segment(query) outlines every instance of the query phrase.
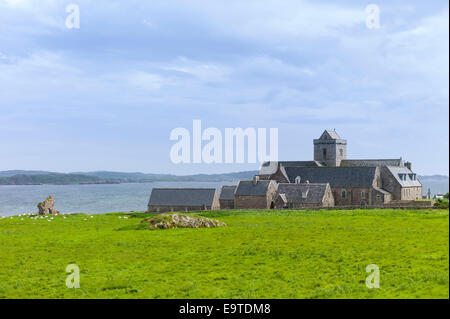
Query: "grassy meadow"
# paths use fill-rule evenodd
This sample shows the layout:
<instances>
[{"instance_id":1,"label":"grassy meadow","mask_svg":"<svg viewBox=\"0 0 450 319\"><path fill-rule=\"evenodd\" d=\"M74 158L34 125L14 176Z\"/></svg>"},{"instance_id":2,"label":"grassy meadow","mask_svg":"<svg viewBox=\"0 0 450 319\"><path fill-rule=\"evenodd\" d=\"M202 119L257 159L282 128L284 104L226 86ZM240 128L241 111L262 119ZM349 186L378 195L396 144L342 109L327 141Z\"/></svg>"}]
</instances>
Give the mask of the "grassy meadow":
<instances>
[{"instance_id":1,"label":"grassy meadow","mask_svg":"<svg viewBox=\"0 0 450 319\"><path fill-rule=\"evenodd\" d=\"M449 210L389 210L266 211L231 211L203 212L199 215L225 221L227 228L147 230L135 226L147 215L141 213L122 213L93 215L77 214L35 219L25 216L0 219L0 298L449 298ZM67 264L78 264L81 274L80 289L68 289L65 284L67 275L65 271ZM368 264L376 264L380 270L380 289L368 289L365 284Z\"/></svg>"}]
</instances>

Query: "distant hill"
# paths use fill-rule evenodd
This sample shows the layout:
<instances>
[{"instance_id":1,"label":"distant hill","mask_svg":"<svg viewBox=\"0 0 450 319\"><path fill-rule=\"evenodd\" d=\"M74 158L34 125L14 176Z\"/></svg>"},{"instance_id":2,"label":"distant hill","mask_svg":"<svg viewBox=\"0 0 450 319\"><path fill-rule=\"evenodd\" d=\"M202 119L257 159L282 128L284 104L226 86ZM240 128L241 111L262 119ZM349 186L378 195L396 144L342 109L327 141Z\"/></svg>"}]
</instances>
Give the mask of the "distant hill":
<instances>
[{"instance_id":1,"label":"distant hill","mask_svg":"<svg viewBox=\"0 0 450 319\"><path fill-rule=\"evenodd\" d=\"M211 182L232 181L236 181L242 179L251 179L253 175L257 174L257 171L248 171L232 173L218 174L201 174L181 176L166 174L149 174L137 172L131 173L102 171L94 172L59 173L40 171L22 171L17 170L13 171L0 171L0 185L25 185L48 184L95 184L118 183L126 183L135 182L139 183L146 182L175 181Z\"/></svg>"},{"instance_id":2,"label":"distant hill","mask_svg":"<svg viewBox=\"0 0 450 319\"><path fill-rule=\"evenodd\" d=\"M27 185L48 184L65 185L65 184L104 183L113 183L119 181L107 180L103 180L98 177L78 174L47 173L45 174L17 174L12 176L6 177L0 177L0 185Z\"/></svg>"},{"instance_id":3,"label":"distant hill","mask_svg":"<svg viewBox=\"0 0 450 319\"><path fill-rule=\"evenodd\" d=\"M9 170L11 171L0 171L0 185L22 185L45 184L88 184L111 183L133 183L152 182L175 181L200 182L212 182L233 181L250 179L259 171L247 171L219 174L198 174L181 176L169 174L156 174L136 172L118 172L104 171L86 172L60 173L41 171ZM424 184L424 189L430 187L438 192L444 191L448 186L449 177L444 175L429 175L427 176L418 176L420 181Z\"/></svg>"},{"instance_id":4,"label":"distant hill","mask_svg":"<svg viewBox=\"0 0 450 319\"><path fill-rule=\"evenodd\" d=\"M100 171L96 172L83 172L84 175L93 176L103 179L110 179L119 180L122 182L145 182L168 181L199 181L205 182L228 181L235 181L241 179L250 179L259 171L247 171L231 173L217 174L198 174L181 176L169 174L152 174L136 172L132 173Z\"/></svg>"},{"instance_id":5,"label":"distant hill","mask_svg":"<svg viewBox=\"0 0 450 319\"><path fill-rule=\"evenodd\" d=\"M449 177L445 175L428 175L424 176L418 175L419 180L424 181L430 181L428 180L437 181L444 181L449 180Z\"/></svg>"},{"instance_id":6,"label":"distant hill","mask_svg":"<svg viewBox=\"0 0 450 319\"><path fill-rule=\"evenodd\" d=\"M33 175L48 174L52 174L53 172L44 171L40 171L22 170L10 170L6 171L0 171L0 177L10 177L16 175Z\"/></svg>"}]
</instances>

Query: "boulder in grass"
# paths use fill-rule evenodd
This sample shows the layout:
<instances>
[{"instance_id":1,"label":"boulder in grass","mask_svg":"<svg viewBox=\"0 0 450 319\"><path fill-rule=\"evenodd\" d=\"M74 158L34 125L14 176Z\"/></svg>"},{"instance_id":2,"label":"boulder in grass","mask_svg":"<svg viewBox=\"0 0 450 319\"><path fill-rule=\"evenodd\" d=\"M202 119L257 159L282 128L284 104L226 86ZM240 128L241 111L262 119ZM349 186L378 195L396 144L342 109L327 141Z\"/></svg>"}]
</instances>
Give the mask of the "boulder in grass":
<instances>
[{"instance_id":1,"label":"boulder in grass","mask_svg":"<svg viewBox=\"0 0 450 319\"><path fill-rule=\"evenodd\" d=\"M200 216L196 216L188 215L173 213L165 213L154 217L141 220L140 223L144 223L148 225L148 229L159 229L182 228L209 228L216 227L227 226L224 222Z\"/></svg>"}]
</instances>

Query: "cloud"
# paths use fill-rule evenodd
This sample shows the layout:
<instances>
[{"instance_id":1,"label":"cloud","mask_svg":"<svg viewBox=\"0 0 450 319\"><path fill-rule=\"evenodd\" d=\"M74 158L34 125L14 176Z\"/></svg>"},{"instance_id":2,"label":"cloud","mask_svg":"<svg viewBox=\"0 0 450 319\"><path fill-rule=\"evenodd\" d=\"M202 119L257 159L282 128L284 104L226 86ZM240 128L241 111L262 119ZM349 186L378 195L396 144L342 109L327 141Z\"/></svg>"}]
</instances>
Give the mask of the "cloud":
<instances>
[{"instance_id":1,"label":"cloud","mask_svg":"<svg viewBox=\"0 0 450 319\"><path fill-rule=\"evenodd\" d=\"M335 128L352 138L370 140L372 136L389 143L372 156L396 153L403 134L409 137L403 148L419 167L426 171L430 156L435 159L434 167L447 172L446 155L432 151L425 157L415 146L448 134L448 6L406 1L395 2L381 1L381 29L367 29L365 25L365 6L360 4L302 1L176 1L147 2L137 1L77 1L81 11L81 29L67 30L64 25L66 1L23 1L1 0L0 5L0 99L0 137L9 135L28 137L16 142L24 147L42 138L65 136L75 144L85 145L87 139L111 144L122 150L141 143L161 150L171 145L167 135L174 126L191 126L192 119L202 118L208 126L227 127L279 127L285 145L299 145L284 150L284 157L309 159L301 150L305 146L298 136L327 128ZM354 155L370 153L369 144L355 143ZM152 154L159 168L167 167L167 154ZM39 127L47 133L31 135L27 128ZM436 144L436 149L448 148L448 137L444 137L444 146ZM8 151L20 155L21 149L8 146ZM15 164L4 159L0 164L6 166ZM61 163L71 163L61 155ZM127 132L118 137L117 130ZM39 125L44 120L45 128Z\"/></svg>"}]
</instances>

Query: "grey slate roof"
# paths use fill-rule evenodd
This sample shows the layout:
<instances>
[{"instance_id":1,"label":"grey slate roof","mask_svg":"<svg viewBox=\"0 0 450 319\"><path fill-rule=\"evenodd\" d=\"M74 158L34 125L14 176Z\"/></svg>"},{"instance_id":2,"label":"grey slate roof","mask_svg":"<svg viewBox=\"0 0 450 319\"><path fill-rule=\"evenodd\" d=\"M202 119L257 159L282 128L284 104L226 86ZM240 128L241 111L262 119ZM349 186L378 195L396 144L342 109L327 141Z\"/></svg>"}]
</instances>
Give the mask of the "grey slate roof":
<instances>
[{"instance_id":1,"label":"grey slate roof","mask_svg":"<svg viewBox=\"0 0 450 319\"><path fill-rule=\"evenodd\" d=\"M406 167L387 166L387 168L391 173L393 176L402 187L418 187L422 186L416 175L410 170ZM416 176L416 180L412 179L413 175ZM401 179L400 175L404 176L404 180Z\"/></svg>"},{"instance_id":2,"label":"grey slate roof","mask_svg":"<svg viewBox=\"0 0 450 319\"><path fill-rule=\"evenodd\" d=\"M308 181L311 183L329 183L331 187L371 187L374 181L377 168L375 167L321 167L317 168L303 167L286 167L285 170L290 182L294 184L296 176L300 176L302 183Z\"/></svg>"},{"instance_id":3,"label":"grey slate roof","mask_svg":"<svg viewBox=\"0 0 450 319\"><path fill-rule=\"evenodd\" d=\"M241 180L238 184L235 194L236 196L238 195L249 196L253 195L254 196L265 196L269 187L270 183L274 183L274 181L270 180L261 180L254 184L253 181L245 181Z\"/></svg>"},{"instance_id":4,"label":"grey slate roof","mask_svg":"<svg viewBox=\"0 0 450 319\"><path fill-rule=\"evenodd\" d=\"M339 135L338 135L336 131L332 130L325 130L326 134L327 132L329 136L333 139L341 139Z\"/></svg>"},{"instance_id":5,"label":"grey slate roof","mask_svg":"<svg viewBox=\"0 0 450 319\"><path fill-rule=\"evenodd\" d=\"M281 161L280 164L285 167L319 167L323 165L320 162L316 161Z\"/></svg>"},{"instance_id":6,"label":"grey slate roof","mask_svg":"<svg viewBox=\"0 0 450 319\"><path fill-rule=\"evenodd\" d=\"M317 184L308 184L304 183L302 184L298 184L280 183L278 186L278 194L280 195L284 194L288 203L308 203L312 204L317 203L322 203L327 187L327 183Z\"/></svg>"},{"instance_id":7,"label":"grey slate roof","mask_svg":"<svg viewBox=\"0 0 450 319\"><path fill-rule=\"evenodd\" d=\"M276 173L277 170L279 166L283 166L285 167L289 166L294 167L294 166L301 167L318 167L323 166L320 162L316 161L281 161L275 162L277 161L271 161L273 162L267 161L269 162L264 162L261 166L259 173L259 175L270 175Z\"/></svg>"},{"instance_id":8,"label":"grey slate roof","mask_svg":"<svg viewBox=\"0 0 450 319\"><path fill-rule=\"evenodd\" d=\"M219 200L234 200L234 193L237 187L238 186L231 186L223 185L221 188Z\"/></svg>"},{"instance_id":9,"label":"grey slate roof","mask_svg":"<svg viewBox=\"0 0 450 319\"><path fill-rule=\"evenodd\" d=\"M150 198L148 205L163 206L197 206L201 207L202 205L211 206L213 202L214 196L216 192L216 188L153 188L151 193Z\"/></svg>"},{"instance_id":10,"label":"grey slate roof","mask_svg":"<svg viewBox=\"0 0 450 319\"><path fill-rule=\"evenodd\" d=\"M351 167L372 166L402 166L402 159L400 158L398 159L366 159L342 160L340 166L343 167Z\"/></svg>"}]
</instances>

